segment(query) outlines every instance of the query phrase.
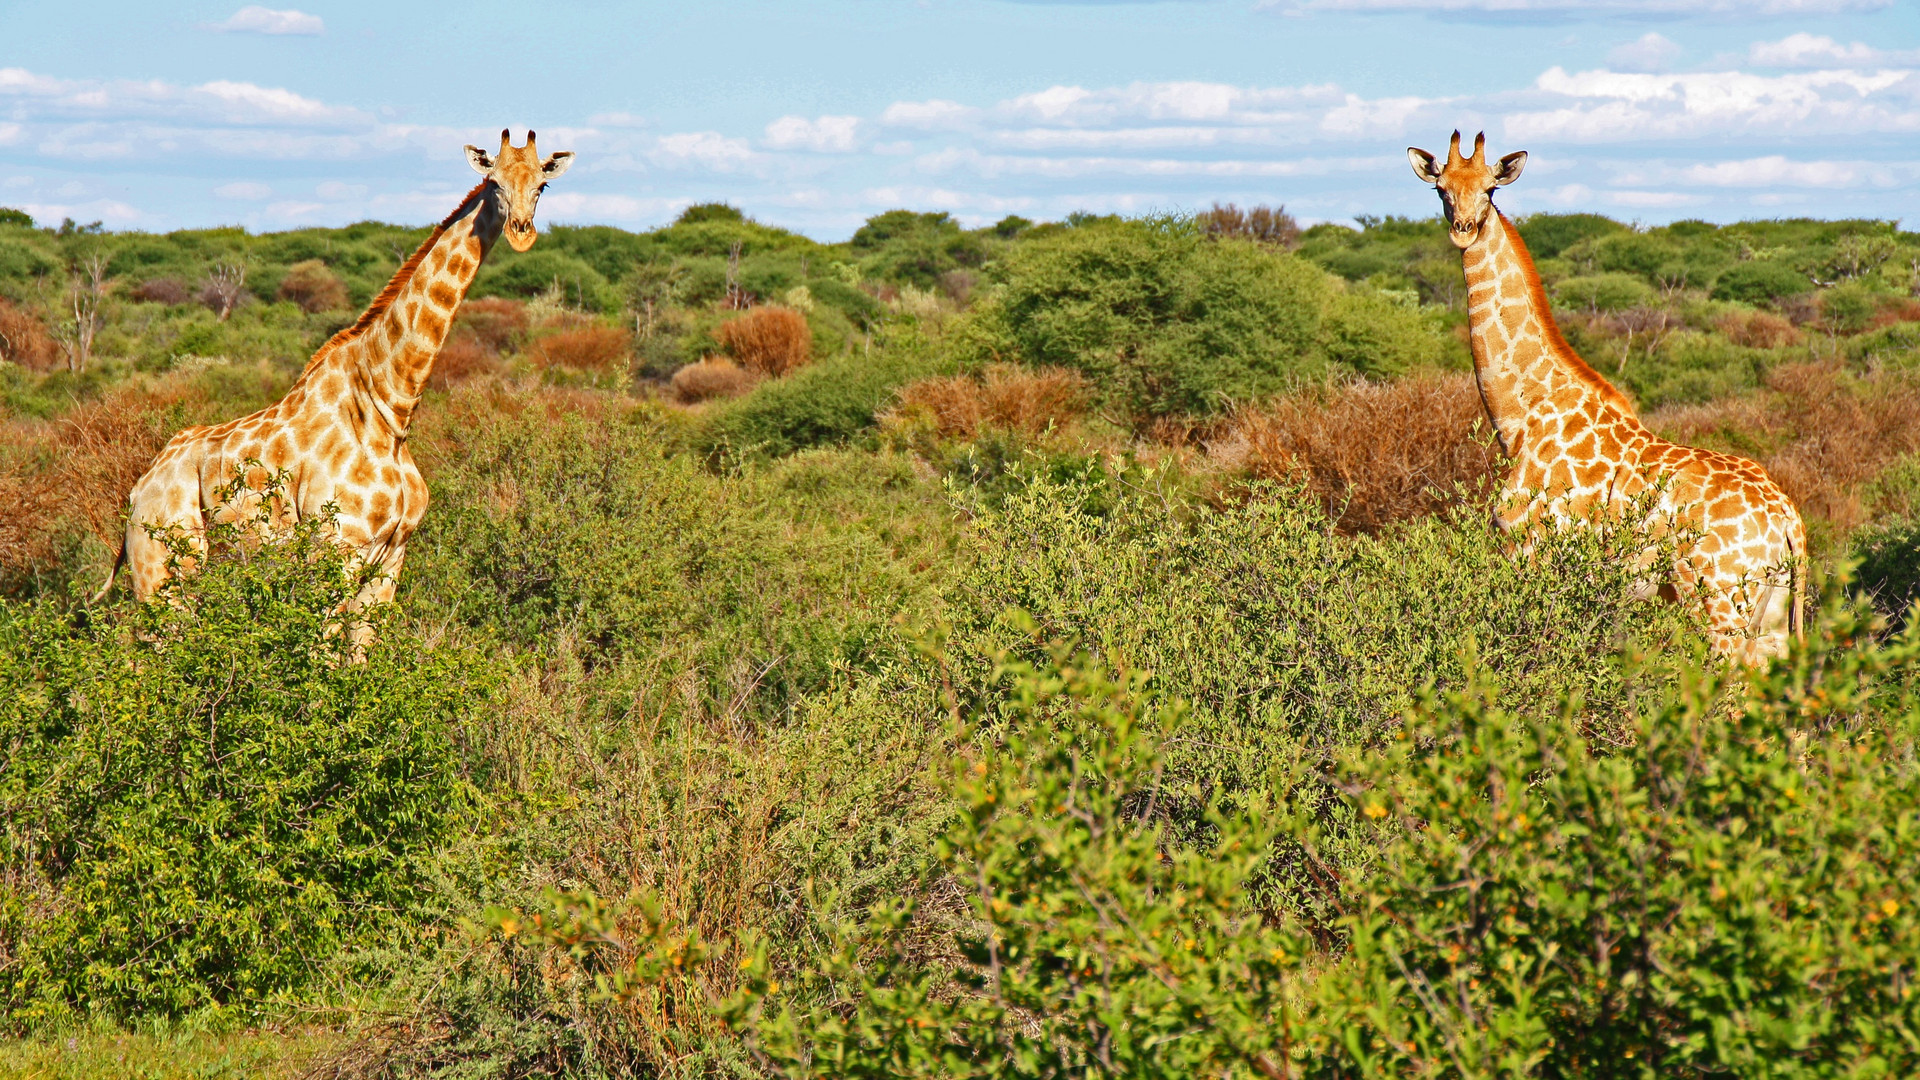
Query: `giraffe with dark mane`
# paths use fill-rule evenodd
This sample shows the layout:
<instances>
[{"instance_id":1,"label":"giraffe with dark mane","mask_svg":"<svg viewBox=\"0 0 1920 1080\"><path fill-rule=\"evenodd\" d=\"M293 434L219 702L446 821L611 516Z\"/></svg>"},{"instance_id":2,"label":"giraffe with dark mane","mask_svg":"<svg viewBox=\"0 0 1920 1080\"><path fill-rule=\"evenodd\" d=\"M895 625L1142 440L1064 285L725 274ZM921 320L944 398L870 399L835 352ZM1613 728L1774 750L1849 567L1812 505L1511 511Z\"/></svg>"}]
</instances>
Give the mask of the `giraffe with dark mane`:
<instances>
[{"instance_id":1,"label":"giraffe with dark mane","mask_svg":"<svg viewBox=\"0 0 1920 1080\"><path fill-rule=\"evenodd\" d=\"M130 491L127 534L96 603L110 592L120 568L126 566L134 597L146 601L161 587L169 572L168 534L183 535L203 556L208 521L248 520L265 510L268 522L281 526L333 510L341 542L364 564L378 569L352 605L391 601L409 538L425 516L428 490L407 446L410 425L451 322L487 253L503 234L514 251L527 251L538 236L532 221L541 191L572 164L570 151L540 159L531 130L523 147L513 147L505 130L496 155L467 145L468 162L483 177L408 259L355 323L322 345L284 396L268 408L223 424L185 429L174 436ZM282 477L269 506L260 507L261 493L275 475ZM191 569L191 557L175 564Z\"/></svg>"},{"instance_id":2,"label":"giraffe with dark mane","mask_svg":"<svg viewBox=\"0 0 1920 1080\"><path fill-rule=\"evenodd\" d=\"M1644 526L1675 545L1672 567L1654 575L1660 593L1695 604L1704 612L1716 652L1754 664L1785 653L1804 617L1807 539L1804 523L1790 499L1759 465L1745 458L1671 443L1646 429L1629 399L1580 358L1559 331L1529 252L1516 227L1491 203L1494 190L1519 178L1528 156L1523 150L1488 164L1481 134L1470 156L1462 156L1456 130L1444 166L1425 150L1408 148L1414 174L1438 191L1452 242L1462 253L1468 296L1470 343L1479 391L1501 447L1513 460L1497 522L1502 529L1519 530L1540 521L1591 522L1600 514L1645 514Z\"/></svg>"}]
</instances>

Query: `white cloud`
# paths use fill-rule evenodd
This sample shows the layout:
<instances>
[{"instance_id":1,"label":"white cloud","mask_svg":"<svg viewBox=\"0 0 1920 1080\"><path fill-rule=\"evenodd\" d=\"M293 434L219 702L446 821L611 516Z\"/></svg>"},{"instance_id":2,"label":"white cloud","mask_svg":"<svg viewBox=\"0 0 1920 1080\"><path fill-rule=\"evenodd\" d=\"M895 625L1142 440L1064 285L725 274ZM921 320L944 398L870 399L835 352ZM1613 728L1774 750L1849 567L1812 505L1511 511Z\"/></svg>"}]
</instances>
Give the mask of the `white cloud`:
<instances>
[{"instance_id":1,"label":"white cloud","mask_svg":"<svg viewBox=\"0 0 1920 1080\"><path fill-rule=\"evenodd\" d=\"M715 132L708 131L667 135L657 138L650 156L655 163L668 167L699 166L719 172L733 171L753 164L757 157L745 139L727 137Z\"/></svg>"},{"instance_id":2,"label":"white cloud","mask_svg":"<svg viewBox=\"0 0 1920 1080\"><path fill-rule=\"evenodd\" d=\"M1669 17L1768 18L1787 16L1814 16L1880 10L1892 6L1892 0L1264 0L1256 6L1296 15L1316 12L1417 13L1448 16L1499 16L1574 19Z\"/></svg>"},{"instance_id":3,"label":"white cloud","mask_svg":"<svg viewBox=\"0 0 1920 1080\"><path fill-rule=\"evenodd\" d=\"M315 193L319 198L330 201L342 201L364 197L370 189L365 185L348 183L337 181L327 181L316 186Z\"/></svg>"},{"instance_id":4,"label":"white cloud","mask_svg":"<svg viewBox=\"0 0 1920 1080\"><path fill-rule=\"evenodd\" d=\"M1659 72L1667 69L1683 50L1678 44L1656 32L1649 32L1640 38L1616 47L1607 54L1608 62L1615 67L1628 71L1647 72Z\"/></svg>"},{"instance_id":5,"label":"white cloud","mask_svg":"<svg viewBox=\"0 0 1920 1080\"><path fill-rule=\"evenodd\" d=\"M882 123L892 126L933 130L956 128L967 124L979 114L979 110L950 101L937 99L921 102L896 102L884 110L880 118Z\"/></svg>"},{"instance_id":6,"label":"white cloud","mask_svg":"<svg viewBox=\"0 0 1920 1080\"><path fill-rule=\"evenodd\" d=\"M1037 176L1053 178L1075 178L1096 176L1229 177L1279 177L1322 176L1348 170L1384 169L1393 165L1394 157L1364 158L1268 160L1193 160L1162 158L1088 157L1057 158L982 154L975 150L955 148L922 155L914 164L923 171L935 173L964 170L989 178L1008 176Z\"/></svg>"},{"instance_id":7,"label":"white cloud","mask_svg":"<svg viewBox=\"0 0 1920 1080\"><path fill-rule=\"evenodd\" d=\"M324 21L318 16L291 9L278 10L256 5L250 5L239 10L223 22L211 25L211 29L227 32L240 32L270 35L318 35L324 32Z\"/></svg>"},{"instance_id":8,"label":"white cloud","mask_svg":"<svg viewBox=\"0 0 1920 1080\"><path fill-rule=\"evenodd\" d=\"M1901 133L1920 130L1920 77L1905 71L1860 72L1828 71L1769 76L1734 71L1671 75L1595 71L1570 74L1557 66L1540 75L1535 88L1554 99L1570 99L1554 108L1514 111L1504 117L1504 133L1510 140L1555 140L1598 142L1711 137L1748 136L1776 139L1792 135L1827 135L1858 132Z\"/></svg>"},{"instance_id":9,"label":"white cloud","mask_svg":"<svg viewBox=\"0 0 1920 1080\"><path fill-rule=\"evenodd\" d=\"M767 144L778 149L805 150L824 153L846 153L854 150L859 140L861 121L857 116L822 116L812 120L803 117L790 115L779 118L766 126L765 133Z\"/></svg>"},{"instance_id":10,"label":"white cloud","mask_svg":"<svg viewBox=\"0 0 1920 1080\"><path fill-rule=\"evenodd\" d=\"M214 194L223 199L251 201L263 200L273 195L273 189L268 185L256 182L231 182L212 189Z\"/></svg>"},{"instance_id":11,"label":"white cloud","mask_svg":"<svg viewBox=\"0 0 1920 1080\"><path fill-rule=\"evenodd\" d=\"M1756 158L1687 166L1678 172L1678 177L1688 183L1707 187L1886 188L1912 183L1920 174L1920 163L1817 160L1796 161L1777 154Z\"/></svg>"},{"instance_id":12,"label":"white cloud","mask_svg":"<svg viewBox=\"0 0 1920 1080\"><path fill-rule=\"evenodd\" d=\"M1920 62L1920 50L1891 51L1878 49L1857 41L1843 46L1831 37L1800 32L1774 42L1756 42L1749 48L1748 61L1754 65L1768 67L1853 67L1910 66Z\"/></svg>"}]
</instances>

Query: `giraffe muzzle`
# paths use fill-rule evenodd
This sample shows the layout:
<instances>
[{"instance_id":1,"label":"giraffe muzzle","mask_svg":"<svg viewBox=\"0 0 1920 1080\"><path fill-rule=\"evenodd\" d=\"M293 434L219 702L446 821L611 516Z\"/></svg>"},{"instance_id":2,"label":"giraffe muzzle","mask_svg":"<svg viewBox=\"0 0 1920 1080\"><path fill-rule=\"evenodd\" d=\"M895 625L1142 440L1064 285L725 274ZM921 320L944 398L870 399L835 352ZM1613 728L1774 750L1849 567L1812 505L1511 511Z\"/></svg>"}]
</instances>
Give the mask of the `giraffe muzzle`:
<instances>
[{"instance_id":1,"label":"giraffe muzzle","mask_svg":"<svg viewBox=\"0 0 1920 1080\"><path fill-rule=\"evenodd\" d=\"M515 252L524 253L532 247L537 237L537 231L531 220L517 221L510 219L503 230L506 240Z\"/></svg>"}]
</instances>

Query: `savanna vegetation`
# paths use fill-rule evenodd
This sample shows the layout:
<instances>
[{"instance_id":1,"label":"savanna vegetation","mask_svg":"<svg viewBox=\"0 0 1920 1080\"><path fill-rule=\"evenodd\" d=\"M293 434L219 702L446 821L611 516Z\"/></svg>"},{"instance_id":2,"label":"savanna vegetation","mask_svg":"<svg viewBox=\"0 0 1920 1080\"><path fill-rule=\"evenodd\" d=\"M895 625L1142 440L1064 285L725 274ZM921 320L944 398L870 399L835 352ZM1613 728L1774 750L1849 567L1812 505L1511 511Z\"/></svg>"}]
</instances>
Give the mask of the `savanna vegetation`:
<instances>
[{"instance_id":1,"label":"savanna vegetation","mask_svg":"<svg viewBox=\"0 0 1920 1080\"><path fill-rule=\"evenodd\" d=\"M1920 628L1920 237L1879 221L1632 226L1584 214L1521 221L1569 339L1670 437L1754 456L1788 489L1813 525L1823 597L1803 648L1765 673L1717 667L1686 610L1632 599L1641 536L1610 528L1543 535L1523 557L1488 527L1490 480L1501 467L1470 376L1458 259L1437 220L1302 227L1276 208L964 228L945 214L882 213L841 244L820 244L712 203L650 233L552 226L525 256L496 248L460 314L411 437L434 501L364 656L344 645L337 605L361 585L318 520L280 534L225 528L208 563L152 605L83 602L106 572L126 490L172 431L268 404L427 233L374 223L258 236L227 229L146 235L0 221L0 1075L386 1077L664 1076L1907 1077L1920 1065L1920 908L1907 881L1920 855Z\"/></svg>"}]
</instances>

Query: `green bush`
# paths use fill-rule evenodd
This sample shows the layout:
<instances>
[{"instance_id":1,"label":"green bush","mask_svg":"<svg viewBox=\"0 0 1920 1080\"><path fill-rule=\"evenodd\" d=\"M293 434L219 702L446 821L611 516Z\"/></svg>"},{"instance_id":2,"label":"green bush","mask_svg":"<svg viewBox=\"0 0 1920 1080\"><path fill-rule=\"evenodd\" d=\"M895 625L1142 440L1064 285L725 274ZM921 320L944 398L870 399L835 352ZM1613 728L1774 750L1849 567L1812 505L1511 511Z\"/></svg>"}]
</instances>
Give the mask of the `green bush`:
<instances>
[{"instance_id":1,"label":"green bush","mask_svg":"<svg viewBox=\"0 0 1920 1080\"><path fill-rule=\"evenodd\" d=\"M1383 379L1405 374L1414 368L1439 364L1448 355L1447 340L1420 310L1371 291L1350 290L1330 298L1322 327L1322 346L1328 359L1369 377Z\"/></svg>"},{"instance_id":2,"label":"green bush","mask_svg":"<svg viewBox=\"0 0 1920 1080\"><path fill-rule=\"evenodd\" d=\"M476 278L471 291L472 296L534 297L558 285L568 302L593 310L619 310L619 297L606 278L585 261L571 255L538 248L521 256L497 245Z\"/></svg>"},{"instance_id":3,"label":"green bush","mask_svg":"<svg viewBox=\"0 0 1920 1080\"><path fill-rule=\"evenodd\" d=\"M1868 329L1879 311L1878 294L1861 284L1849 282L1824 291L1821 295L1821 320L1833 331L1844 334L1853 334Z\"/></svg>"},{"instance_id":4,"label":"green bush","mask_svg":"<svg viewBox=\"0 0 1920 1080\"><path fill-rule=\"evenodd\" d=\"M901 331L877 343L871 351L860 350L813 363L784 378L766 381L749 394L713 409L697 446L710 457L738 460L757 457L780 457L811 447L842 443L873 427L877 415L892 403L896 389L917 378L939 373L943 364L928 345L911 337L911 331Z\"/></svg>"},{"instance_id":5,"label":"green bush","mask_svg":"<svg viewBox=\"0 0 1920 1080\"><path fill-rule=\"evenodd\" d=\"M1539 213L1526 216L1518 222L1517 227L1532 256L1537 260L1557 257L1573 245L1590 238L1608 236L1626 231L1627 226L1601 215L1584 213L1568 214Z\"/></svg>"},{"instance_id":6,"label":"green bush","mask_svg":"<svg viewBox=\"0 0 1920 1080\"><path fill-rule=\"evenodd\" d=\"M1721 274L1711 293L1713 299L1737 301L1752 304L1770 303L1782 298L1799 295L1811 291L1814 287L1806 275L1781 262L1770 260L1739 262Z\"/></svg>"},{"instance_id":7,"label":"green bush","mask_svg":"<svg viewBox=\"0 0 1920 1080\"><path fill-rule=\"evenodd\" d=\"M1458 689L1474 665L1494 673L1516 702L1535 702L1550 717L1563 693L1578 693L1598 725L1618 724L1620 711L1642 688L1641 679L1610 660L1631 639L1669 648L1686 623L1682 610L1633 601L1637 580L1625 552L1639 549L1632 535L1575 529L1541 538L1529 559L1515 559L1486 523L1490 506L1475 504L1377 536L1342 536L1316 500L1290 488L1259 488L1223 508L1192 506L1167 495L1155 475L1106 478L1097 474L1082 482L1037 481L991 506L974 506L966 560L948 604L955 686L976 686L994 655L1031 646L1028 634L1002 617L1007 610L1028 612L1045 638L1078 641L1100 654L1115 653L1154 673L1153 690L1191 706L1182 737L1167 753L1170 776L1215 787L1232 799L1263 787L1273 761L1314 757L1382 740L1427 684ZM1294 866L1266 888L1263 898L1310 918L1324 919L1334 902ZM1478 659L1462 658L1469 642Z\"/></svg>"},{"instance_id":8,"label":"green bush","mask_svg":"<svg viewBox=\"0 0 1920 1080\"><path fill-rule=\"evenodd\" d=\"M1002 285L976 315L975 348L983 355L1080 370L1110 405L1142 418L1177 413L1204 414L1271 394L1327 371L1319 346L1322 314L1332 290L1324 274L1303 260L1244 241L1205 239L1186 222L1121 221L1065 230L1017 246L1001 263Z\"/></svg>"},{"instance_id":9,"label":"green bush","mask_svg":"<svg viewBox=\"0 0 1920 1080\"><path fill-rule=\"evenodd\" d=\"M1609 272L1598 274L1568 278L1554 288L1554 298L1562 306L1593 311L1617 311L1647 304L1654 299L1654 290L1636 276L1628 273Z\"/></svg>"},{"instance_id":10,"label":"green bush","mask_svg":"<svg viewBox=\"0 0 1920 1080\"><path fill-rule=\"evenodd\" d=\"M1742 674L1712 667L1683 679L1678 692L1646 707L1624 744L1596 746L1575 719L1544 719L1486 683L1424 704L1388 749L1346 754L1340 773L1349 806L1379 828L1379 861L1351 879L1348 953L1317 988L1327 1026L1325 1048L1365 1076L1910 1076L1920 1067L1920 999L1906 983L1920 956L1920 919L1908 870L1920 856L1920 774L1913 766L1920 716L1909 693L1920 637L1876 648L1855 613L1829 608L1809 646L1744 687ZM1320 1074L1347 1074L1329 1061Z\"/></svg>"},{"instance_id":11,"label":"green bush","mask_svg":"<svg viewBox=\"0 0 1920 1080\"><path fill-rule=\"evenodd\" d=\"M0 1001L11 1024L44 1024L74 1013L120 1018L177 1016L210 1007L248 1008L300 991L320 967L344 949L401 932L416 880L413 858L440 842L456 817L462 783L455 736L465 714L486 703L492 682L464 652L428 649L383 610L371 617L379 635L360 663L349 658L338 608L362 583L327 537L330 522L310 518L282 540L260 543L236 524L209 530L216 554L198 573L169 587L156 603L103 613L77 631L64 613L44 605L0 604L0 821Z\"/></svg>"}]
</instances>

